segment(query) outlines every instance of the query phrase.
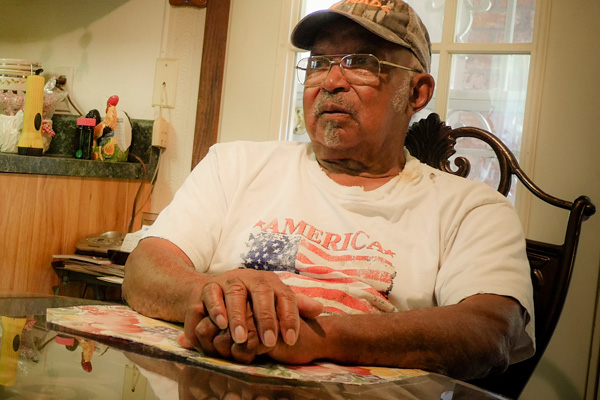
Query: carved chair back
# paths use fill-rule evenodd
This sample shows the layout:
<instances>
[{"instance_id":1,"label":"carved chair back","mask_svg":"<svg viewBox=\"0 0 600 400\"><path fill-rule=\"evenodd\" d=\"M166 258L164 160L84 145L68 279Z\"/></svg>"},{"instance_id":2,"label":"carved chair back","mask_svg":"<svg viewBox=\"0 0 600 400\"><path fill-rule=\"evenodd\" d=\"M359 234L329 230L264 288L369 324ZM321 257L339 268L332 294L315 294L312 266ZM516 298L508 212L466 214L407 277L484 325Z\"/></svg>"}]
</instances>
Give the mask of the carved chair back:
<instances>
[{"instance_id":1,"label":"carved chair back","mask_svg":"<svg viewBox=\"0 0 600 400\"><path fill-rule=\"evenodd\" d=\"M541 200L553 206L568 210L569 215L565 230L564 242L559 245L541 242L527 239L526 246L534 292L536 343L536 353L532 358L512 365L501 375L470 382L476 385L514 399L518 398L527 383L543 354L552 336L562 311L570 283L582 222L595 213L595 207L588 197L580 196L572 202L559 199L544 192L522 171L516 158L504 143L490 132L475 127L464 127L453 129L442 122L437 114L432 113L428 117L412 124L408 130L405 145L412 155L432 167L466 178L470 172L470 161L464 157L455 157L453 166L450 158L456 153L455 146L457 138L467 137L481 140L491 147L498 161L500 174L497 190L505 196L509 193L514 176L532 193Z\"/></svg>"}]
</instances>

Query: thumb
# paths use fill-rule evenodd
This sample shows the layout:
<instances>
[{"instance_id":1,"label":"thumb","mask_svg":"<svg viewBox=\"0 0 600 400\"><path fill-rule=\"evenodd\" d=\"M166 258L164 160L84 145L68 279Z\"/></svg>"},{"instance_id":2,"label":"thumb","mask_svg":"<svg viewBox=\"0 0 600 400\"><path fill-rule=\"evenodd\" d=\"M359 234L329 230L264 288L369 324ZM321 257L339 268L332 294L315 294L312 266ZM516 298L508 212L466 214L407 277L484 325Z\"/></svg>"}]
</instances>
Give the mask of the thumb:
<instances>
[{"instance_id":1,"label":"thumb","mask_svg":"<svg viewBox=\"0 0 600 400\"><path fill-rule=\"evenodd\" d=\"M184 348L193 349L195 348L195 344L188 340L183 332L179 334L176 339L178 344Z\"/></svg>"},{"instance_id":2,"label":"thumb","mask_svg":"<svg viewBox=\"0 0 600 400\"><path fill-rule=\"evenodd\" d=\"M299 313L302 317L311 319L316 317L322 313L324 309L322 304L318 301L304 294L297 293L297 301L298 309Z\"/></svg>"}]
</instances>

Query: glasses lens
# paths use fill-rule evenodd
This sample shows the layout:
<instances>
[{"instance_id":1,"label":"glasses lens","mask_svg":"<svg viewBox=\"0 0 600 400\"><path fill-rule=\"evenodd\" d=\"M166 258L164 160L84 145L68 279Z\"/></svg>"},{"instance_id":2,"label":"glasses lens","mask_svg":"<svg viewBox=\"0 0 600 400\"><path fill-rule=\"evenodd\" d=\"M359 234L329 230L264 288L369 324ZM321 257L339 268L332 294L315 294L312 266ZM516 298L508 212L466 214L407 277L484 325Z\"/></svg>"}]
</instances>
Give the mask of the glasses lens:
<instances>
[{"instance_id":1,"label":"glasses lens","mask_svg":"<svg viewBox=\"0 0 600 400\"><path fill-rule=\"evenodd\" d=\"M331 65L336 64L340 65L345 78L350 84L359 85L371 85L376 83L379 76L380 68L379 60L375 56L367 54L351 54L343 57L338 62L330 60L327 56L315 56L301 59L296 66L298 79L304 86L318 86L322 84L326 78L330 70Z\"/></svg>"},{"instance_id":2,"label":"glasses lens","mask_svg":"<svg viewBox=\"0 0 600 400\"><path fill-rule=\"evenodd\" d=\"M342 58L341 62L346 80L351 84L360 85L367 85L375 83L379 76L379 61L374 55L360 54L352 54Z\"/></svg>"},{"instance_id":3,"label":"glasses lens","mask_svg":"<svg viewBox=\"0 0 600 400\"><path fill-rule=\"evenodd\" d=\"M297 67L299 81L306 86L318 86L324 81L329 71L330 61L327 57L316 56L314 57L304 58L299 61Z\"/></svg>"}]
</instances>

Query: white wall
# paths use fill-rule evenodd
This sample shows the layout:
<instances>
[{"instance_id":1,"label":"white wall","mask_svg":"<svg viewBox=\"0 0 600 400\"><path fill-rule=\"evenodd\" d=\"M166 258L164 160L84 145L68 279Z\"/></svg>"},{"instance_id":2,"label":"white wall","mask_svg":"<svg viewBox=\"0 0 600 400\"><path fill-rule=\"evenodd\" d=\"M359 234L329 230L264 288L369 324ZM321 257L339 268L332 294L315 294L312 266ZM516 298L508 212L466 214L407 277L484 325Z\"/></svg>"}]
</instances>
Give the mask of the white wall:
<instances>
[{"instance_id":1,"label":"white wall","mask_svg":"<svg viewBox=\"0 0 600 400\"><path fill-rule=\"evenodd\" d=\"M223 101L222 118L219 128L219 141L248 140L268 140L268 130L272 109L264 106L273 103L271 98L275 75L278 35L273 33L271 28L274 26L278 28L281 17L281 0L276 3L268 0L248 1L232 1L223 90Z\"/></svg>"},{"instance_id":2,"label":"white wall","mask_svg":"<svg viewBox=\"0 0 600 400\"><path fill-rule=\"evenodd\" d=\"M154 113L151 102L155 63L160 52L165 0L79 1L47 0L31 0L24 3L18 0L0 0L1 19L0 28L0 58L15 58L41 61L45 77L66 72L73 99L83 113L95 108L104 113L107 98L115 94L120 97L118 108L127 112L134 118L153 119Z\"/></svg>"},{"instance_id":3,"label":"white wall","mask_svg":"<svg viewBox=\"0 0 600 400\"><path fill-rule=\"evenodd\" d=\"M279 140L280 132L286 127L287 117L284 110L289 110L291 86L294 76L285 73L293 68L294 57L289 39L289 35L297 19L299 1L263 0L250 1L240 0L232 0L232 4L224 81L221 120L219 128L219 141L224 142L238 140Z\"/></svg>"},{"instance_id":4,"label":"white wall","mask_svg":"<svg viewBox=\"0 0 600 400\"><path fill-rule=\"evenodd\" d=\"M166 24L164 42L161 57L179 59L178 83L175 109L165 110L163 115L170 123L172 127L168 137L168 145L161 157L158 179L152 197L152 212L159 212L171 201L175 192L181 185L190 172L193 146L201 61L204 31L205 9L201 9L186 7L173 7L167 6L165 16Z\"/></svg>"}]
</instances>

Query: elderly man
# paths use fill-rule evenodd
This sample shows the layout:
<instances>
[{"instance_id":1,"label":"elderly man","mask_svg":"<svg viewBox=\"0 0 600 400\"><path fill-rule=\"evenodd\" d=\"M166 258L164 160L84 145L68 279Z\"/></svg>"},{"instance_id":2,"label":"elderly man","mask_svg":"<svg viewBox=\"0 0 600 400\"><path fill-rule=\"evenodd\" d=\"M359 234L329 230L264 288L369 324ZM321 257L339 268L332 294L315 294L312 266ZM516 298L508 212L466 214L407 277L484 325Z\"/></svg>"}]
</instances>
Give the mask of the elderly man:
<instances>
[{"instance_id":1,"label":"elderly man","mask_svg":"<svg viewBox=\"0 0 600 400\"><path fill-rule=\"evenodd\" d=\"M303 18L292 33L292 44L311 51L311 57L298 63L299 77L304 85L304 111L310 144L282 142L258 143L244 142L215 145L192 173L128 259L123 291L129 305L148 316L186 322L182 345L246 363L262 354L285 363L304 363L323 358L342 363L420 368L465 379L485 376L531 355L534 348L532 292L520 223L509 201L489 187L435 170L419 162L402 147L411 116L426 106L432 95L434 83L430 74L430 44L427 31L414 11L401 0L360 2L348 0Z\"/></svg>"}]
</instances>

